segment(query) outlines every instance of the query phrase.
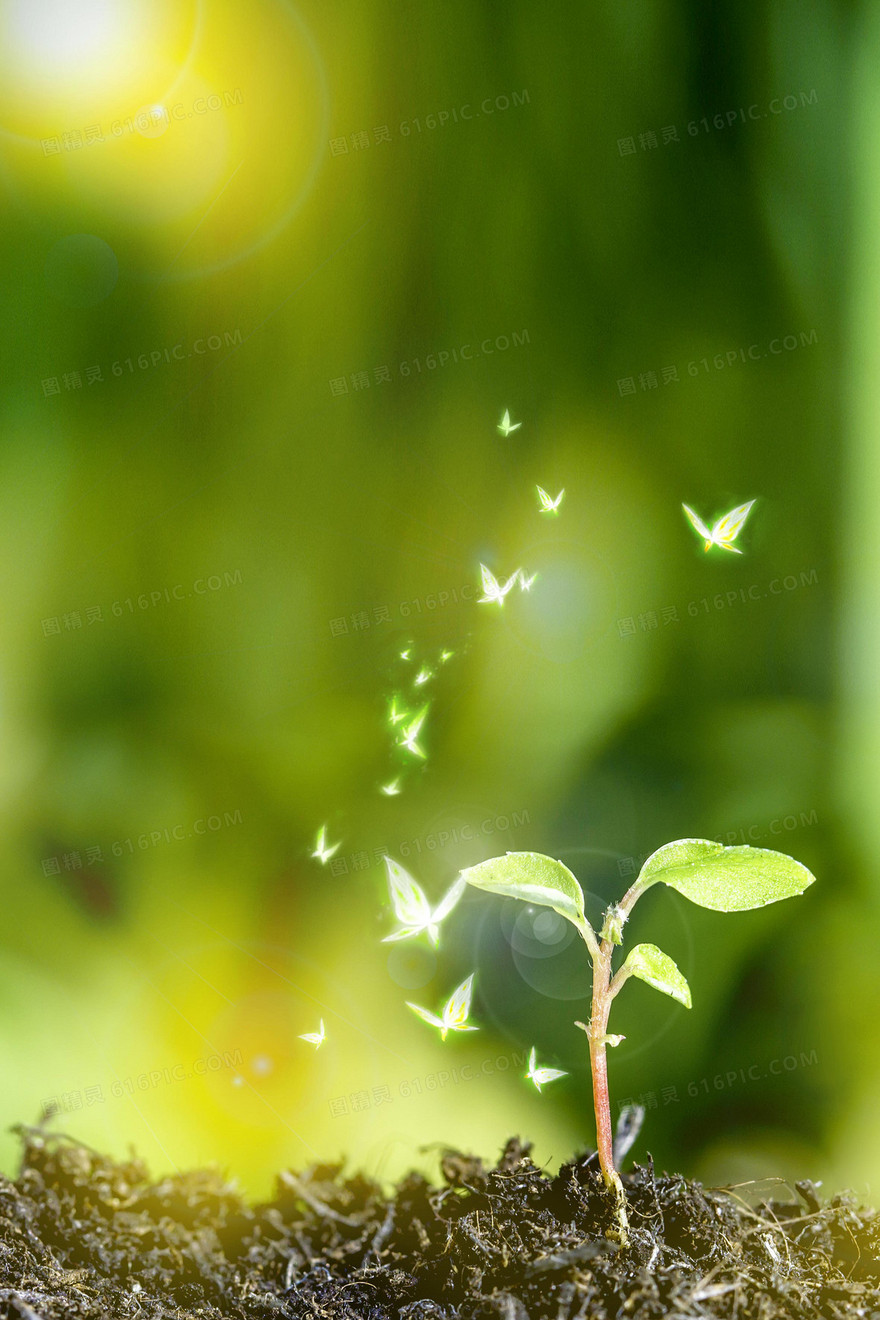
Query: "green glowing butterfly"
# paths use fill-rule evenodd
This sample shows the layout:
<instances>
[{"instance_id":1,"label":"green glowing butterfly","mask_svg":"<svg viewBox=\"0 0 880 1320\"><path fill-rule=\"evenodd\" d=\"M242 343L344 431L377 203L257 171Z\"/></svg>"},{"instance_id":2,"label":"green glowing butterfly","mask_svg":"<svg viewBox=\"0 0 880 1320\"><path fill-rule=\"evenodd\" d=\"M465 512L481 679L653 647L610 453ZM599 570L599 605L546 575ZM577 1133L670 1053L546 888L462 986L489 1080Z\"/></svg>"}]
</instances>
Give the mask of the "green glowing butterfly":
<instances>
[{"instance_id":1,"label":"green glowing butterfly","mask_svg":"<svg viewBox=\"0 0 880 1320\"><path fill-rule=\"evenodd\" d=\"M384 795L393 796L400 794L400 788L399 777L388 784L380 786L380 790Z\"/></svg>"},{"instance_id":2,"label":"green glowing butterfly","mask_svg":"<svg viewBox=\"0 0 880 1320\"><path fill-rule=\"evenodd\" d=\"M398 699L396 695L392 697L389 712L389 722L393 725L406 718L407 714L406 710L398 707L397 703Z\"/></svg>"},{"instance_id":3,"label":"green glowing butterfly","mask_svg":"<svg viewBox=\"0 0 880 1320\"><path fill-rule=\"evenodd\" d=\"M541 512L555 514L559 513L559 507L565 492L564 487L560 492L554 501L548 494L539 484L536 487L538 493L541 506Z\"/></svg>"},{"instance_id":4,"label":"green glowing butterfly","mask_svg":"<svg viewBox=\"0 0 880 1320\"><path fill-rule=\"evenodd\" d=\"M455 655L454 651L448 650L442 650L440 657L440 662L444 663Z\"/></svg>"},{"instance_id":5,"label":"green glowing butterfly","mask_svg":"<svg viewBox=\"0 0 880 1320\"><path fill-rule=\"evenodd\" d=\"M528 1070L524 1077L533 1082L540 1093L542 1085L569 1074L564 1071L551 1068L536 1068L536 1048L532 1047L529 1058Z\"/></svg>"},{"instance_id":6,"label":"green glowing butterfly","mask_svg":"<svg viewBox=\"0 0 880 1320\"><path fill-rule=\"evenodd\" d=\"M519 572L519 583L521 591L529 591L537 577L537 573L533 574L527 578L521 569Z\"/></svg>"},{"instance_id":7,"label":"green glowing butterfly","mask_svg":"<svg viewBox=\"0 0 880 1320\"><path fill-rule=\"evenodd\" d=\"M432 670L427 666L423 666L419 671L415 678L414 683L415 686L421 686L435 675Z\"/></svg>"},{"instance_id":8,"label":"green glowing butterfly","mask_svg":"<svg viewBox=\"0 0 880 1320\"><path fill-rule=\"evenodd\" d=\"M682 507L695 530L705 543L704 550L708 551L712 545L737 553L743 553L732 544L739 533L755 501L755 499L736 507L717 521L710 531L696 513L683 503Z\"/></svg>"},{"instance_id":9,"label":"green glowing butterfly","mask_svg":"<svg viewBox=\"0 0 880 1320\"><path fill-rule=\"evenodd\" d=\"M402 736L397 744L422 759L426 758L426 754L416 741L423 724L429 708L427 704L403 727Z\"/></svg>"},{"instance_id":10,"label":"green glowing butterfly","mask_svg":"<svg viewBox=\"0 0 880 1320\"><path fill-rule=\"evenodd\" d=\"M444 1041L449 1031L473 1031L479 1029L466 1023L470 1007L474 976L473 972L454 992L443 1008L440 1017L408 1001L407 1005L426 1022L438 1028Z\"/></svg>"},{"instance_id":11,"label":"green glowing butterfly","mask_svg":"<svg viewBox=\"0 0 880 1320\"><path fill-rule=\"evenodd\" d=\"M504 584L500 585L494 575L486 566L480 563L482 586L484 595L478 599L479 603L496 602L502 607L506 595L517 581L521 571L519 567Z\"/></svg>"},{"instance_id":12,"label":"green glowing butterfly","mask_svg":"<svg viewBox=\"0 0 880 1320\"><path fill-rule=\"evenodd\" d=\"M497 427L498 431L507 437L513 432L521 426L521 422L513 423L511 422L509 410L506 409L500 422Z\"/></svg>"},{"instance_id":13,"label":"green glowing butterfly","mask_svg":"<svg viewBox=\"0 0 880 1320\"><path fill-rule=\"evenodd\" d=\"M460 876L433 911L422 888L402 866L391 858L385 856L390 896L395 916L401 927L381 942L393 942L427 933L434 947L439 947L439 923L452 911L464 892L467 883Z\"/></svg>"},{"instance_id":14,"label":"green glowing butterfly","mask_svg":"<svg viewBox=\"0 0 880 1320\"><path fill-rule=\"evenodd\" d=\"M325 864L337 851L341 845L341 841L328 847L326 843L326 825L323 825L318 831L315 850L311 854L312 857L320 860L321 864Z\"/></svg>"},{"instance_id":15,"label":"green glowing butterfly","mask_svg":"<svg viewBox=\"0 0 880 1320\"><path fill-rule=\"evenodd\" d=\"M320 1019L320 1032L305 1033L300 1035L299 1038L315 1046L316 1050L319 1048L325 1039L325 1028L323 1019Z\"/></svg>"}]
</instances>

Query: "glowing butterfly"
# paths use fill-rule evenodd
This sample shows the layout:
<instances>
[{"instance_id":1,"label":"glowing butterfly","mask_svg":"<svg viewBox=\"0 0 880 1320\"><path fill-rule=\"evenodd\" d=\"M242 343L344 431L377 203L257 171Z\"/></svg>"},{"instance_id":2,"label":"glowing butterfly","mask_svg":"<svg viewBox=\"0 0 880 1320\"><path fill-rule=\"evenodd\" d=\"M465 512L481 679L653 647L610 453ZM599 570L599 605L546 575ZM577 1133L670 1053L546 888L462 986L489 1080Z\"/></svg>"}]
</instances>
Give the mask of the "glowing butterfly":
<instances>
[{"instance_id":1,"label":"glowing butterfly","mask_svg":"<svg viewBox=\"0 0 880 1320\"><path fill-rule=\"evenodd\" d=\"M380 791L387 796L392 796L400 794L399 778L392 781L389 784L380 786Z\"/></svg>"},{"instance_id":2,"label":"glowing butterfly","mask_svg":"<svg viewBox=\"0 0 880 1320\"><path fill-rule=\"evenodd\" d=\"M405 710L398 710L397 705L397 700L396 696L392 698L389 714L389 718L392 725L397 723L406 717L407 713Z\"/></svg>"},{"instance_id":3,"label":"glowing butterfly","mask_svg":"<svg viewBox=\"0 0 880 1320\"><path fill-rule=\"evenodd\" d=\"M305 1033L300 1035L299 1038L313 1045L319 1049L325 1038L325 1028L323 1019L320 1019L320 1031L316 1033Z\"/></svg>"},{"instance_id":4,"label":"glowing butterfly","mask_svg":"<svg viewBox=\"0 0 880 1320\"><path fill-rule=\"evenodd\" d=\"M409 660L411 655L411 648L408 649L400 653L400 657L405 660Z\"/></svg>"},{"instance_id":5,"label":"glowing butterfly","mask_svg":"<svg viewBox=\"0 0 880 1320\"><path fill-rule=\"evenodd\" d=\"M381 942L392 942L416 936L426 930L435 948L439 946L439 924L453 909L463 893L466 883L461 876L451 887L435 909L431 909L423 890L408 872L398 863L386 855L385 860L388 877L389 891L396 918L402 927Z\"/></svg>"},{"instance_id":6,"label":"glowing butterfly","mask_svg":"<svg viewBox=\"0 0 880 1320\"><path fill-rule=\"evenodd\" d=\"M548 493L539 485L536 487L539 497L541 505L541 511L547 513L557 514L559 510L559 506L565 493L564 487L560 492L556 499L552 500Z\"/></svg>"},{"instance_id":7,"label":"glowing butterfly","mask_svg":"<svg viewBox=\"0 0 880 1320\"><path fill-rule=\"evenodd\" d=\"M403 735L398 744L420 758L425 759L426 754L419 746L416 740L423 724L429 707L425 705L403 729Z\"/></svg>"},{"instance_id":8,"label":"glowing butterfly","mask_svg":"<svg viewBox=\"0 0 880 1320\"><path fill-rule=\"evenodd\" d=\"M469 1012L474 976L473 972L454 992L443 1008L440 1018L407 1000L407 1005L425 1021L439 1029L441 1033L441 1039L445 1041L447 1033L451 1030L458 1031L473 1031L479 1029L465 1023Z\"/></svg>"},{"instance_id":9,"label":"glowing butterfly","mask_svg":"<svg viewBox=\"0 0 880 1320\"><path fill-rule=\"evenodd\" d=\"M566 1071L550 1068L536 1068L536 1048L532 1047L529 1058L528 1072L524 1075L535 1084L536 1088L540 1093L542 1085L559 1078L568 1075Z\"/></svg>"},{"instance_id":10,"label":"glowing butterfly","mask_svg":"<svg viewBox=\"0 0 880 1320\"><path fill-rule=\"evenodd\" d=\"M521 426L521 423L511 423L509 410L506 409L500 422L496 428L506 437Z\"/></svg>"},{"instance_id":11,"label":"glowing butterfly","mask_svg":"<svg viewBox=\"0 0 880 1320\"><path fill-rule=\"evenodd\" d=\"M537 573L533 574L527 578L521 569L519 572L519 583L521 591L529 591L537 577Z\"/></svg>"},{"instance_id":12,"label":"glowing butterfly","mask_svg":"<svg viewBox=\"0 0 880 1320\"><path fill-rule=\"evenodd\" d=\"M730 551L741 553L732 543L738 535L755 500L751 500L747 503L736 507L717 521L710 531L694 511L684 504L682 506L691 524L705 542L704 550L708 551L713 544Z\"/></svg>"},{"instance_id":13,"label":"glowing butterfly","mask_svg":"<svg viewBox=\"0 0 880 1320\"><path fill-rule=\"evenodd\" d=\"M317 837L315 850L311 853L312 857L319 859L322 864L325 864L336 852L341 845L341 841L329 847L326 846L326 824L319 829Z\"/></svg>"},{"instance_id":14,"label":"glowing butterfly","mask_svg":"<svg viewBox=\"0 0 880 1320\"><path fill-rule=\"evenodd\" d=\"M422 666L413 683L417 686L422 685L430 679L433 675L433 671L428 666Z\"/></svg>"},{"instance_id":15,"label":"glowing butterfly","mask_svg":"<svg viewBox=\"0 0 880 1320\"><path fill-rule=\"evenodd\" d=\"M454 651L444 650L441 652L440 661L441 663L445 663L446 661L454 656Z\"/></svg>"},{"instance_id":16,"label":"glowing butterfly","mask_svg":"<svg viewBox=\"0 0 880 1320\"><path fill-rule=\"evenodd\" d=\"M521 570L517 569L502 587L495 577L487 567L481 563L480 565L482 582L483 596L479 598L479 603L493 602L497 601L499 606L503 605L504 598L516 582Z\"/></svg>"}]
</instances>

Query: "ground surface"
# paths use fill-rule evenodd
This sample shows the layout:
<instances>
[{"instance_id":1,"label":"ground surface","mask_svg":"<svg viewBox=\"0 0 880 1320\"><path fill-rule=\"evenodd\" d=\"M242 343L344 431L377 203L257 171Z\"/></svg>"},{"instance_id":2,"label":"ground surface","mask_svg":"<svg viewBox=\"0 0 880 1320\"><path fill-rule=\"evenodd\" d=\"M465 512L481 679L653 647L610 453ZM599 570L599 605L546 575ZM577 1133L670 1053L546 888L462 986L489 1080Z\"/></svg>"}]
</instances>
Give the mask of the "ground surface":
<instances>
[{"instance_id":1,"label":"ground surface","mask_svg":"<svg viewBox=\"0 0 880 1320\"><path fill-rule=\"evenodd\" d=\"M842 1196L821 1207L812 1184L801 1183L783 1198L751 1207L738 1197L641 1165L624 1177L632 1227L632 1245L623 1251L604 1237L611 1209L594 1172L595 1158L572 1161L551 1178L531 1163L527 1148L511 1140L495 1168L450 1151L442 1157L443 1187L434 1187L415 1174L403 1181L390 1201L376 1185L328 1165L280 1175L274 1200L250 1207L217 1172L203 1171L153 1182L139 1161L117 1164L63 1136L23 1128L23 1164L17 1181L0 1180L0 1315L34 1320L198 1317L215 1318L326 1317L341 1320L477 1320L582 1320L727 1317L731 1320L858 1317L880 1320L880 1217Z\"/></svg>"}]
</instances>

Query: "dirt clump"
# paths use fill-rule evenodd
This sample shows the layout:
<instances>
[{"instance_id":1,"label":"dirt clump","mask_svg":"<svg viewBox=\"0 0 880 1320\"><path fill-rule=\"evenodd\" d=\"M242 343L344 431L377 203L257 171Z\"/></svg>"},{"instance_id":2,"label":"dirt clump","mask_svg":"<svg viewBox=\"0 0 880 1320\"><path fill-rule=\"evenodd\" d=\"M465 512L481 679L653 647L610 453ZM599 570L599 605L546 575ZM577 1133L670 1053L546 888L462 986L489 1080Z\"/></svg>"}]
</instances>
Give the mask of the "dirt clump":
<instances>
[{"instance_id":1,"label":"dirt clump","mask_svg":"<svg viewBox=\"0 0 880 1320\"><path fill-rule=\"evenodd\" d=\"M441 1155L441 1187L414 1173L401 1180L390 1200L378 1184L331 1164L280 1174L272 1201L250 1206L218 1171L198 1171L154 1181L141 1161L114 1162L65 1135L21 1127L22 1167L16 1180L0 1179L0 1316L28 1320L267 1320L271 1317L311 1317L315 1320L643 1320L724 1316L725 1320L880 1320L880 1217L843 1194L822 1205L812 1182L799 1183L783 1197L748 1205L739 1193L709 1188L678 1175L656 1174L650 1161L623 1175L631 1228L631 1245L624 1250L606 1237L612 1209L590 1154L571 1161L552 1177L531 1162L528 1145L509 1140L495 1166L448 1149Z\"/></svg>"}]
</instances>

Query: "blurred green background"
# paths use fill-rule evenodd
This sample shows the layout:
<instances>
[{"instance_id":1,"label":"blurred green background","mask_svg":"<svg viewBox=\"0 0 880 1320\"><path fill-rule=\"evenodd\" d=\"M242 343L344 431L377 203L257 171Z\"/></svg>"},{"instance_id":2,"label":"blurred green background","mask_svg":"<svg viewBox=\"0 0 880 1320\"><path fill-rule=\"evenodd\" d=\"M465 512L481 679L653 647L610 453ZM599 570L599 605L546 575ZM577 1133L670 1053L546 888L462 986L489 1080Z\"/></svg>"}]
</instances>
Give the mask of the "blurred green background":
<instances>
[{"instance_id":1,"label":"blurred green background","mask_svg":"<svg viewBox=\"0 0 880 1320\"><path fill-rule=\"evenodd\" d=\"M876 683L878 280L876 241L877 14L858 4L567 4L550 14L518 1L401 8L372 0L348 14L276 1L107 5L8 0L0 6L5 223L0 714L3 726L0 970L3 1128L57 1106L55 1125L115 1154L133 1146L158 1170L217 1162L261 1194L277 1168L340 1156L384 1178L437 1161L431 1143L458 1144L488 1156L517 1131L552 1165L593 1140L587 1055L575 1018L586 1016L587 969L561 926L471 891L448 920L438 954L424 941L382 945L393 924L380 854L396 856L436 900L462 867L511 848L550 852L577 872L596 914L656 846L683 835L759 844L797 856L820 880L801 901L725 918L652 890L633 918L633 933L668 950L693 986L692 1014L634 982L614 1012L627 1042L609 1058L613 1103L642 1099L648 1115L635 1155L719 1182L782 1174L868 1189L880 1173L878 996L880 712ZM443 1043L404 1006L407 998L433 1009L474 969L476 1033ZM680 510L683 500L708 519L755 498L735 555L702 548ZM429 701L421 761L395 746L387 708L393 695L412 708ZM497 606L477 603L481 561L503 578L521 565L538 579ZM529 1046L572 1075L539 1094L521 1077ZM534 485L566 492L558 518L541 516ZM322 824L339 850L325 866L311 855ZM328 1038L318 1052L297 1038L324 1018ZM505 437L496 426L506 407L521 427ZM14 1167L16 1140L3 1135L2 1166Z\"/></svg>"}]
</instances>

